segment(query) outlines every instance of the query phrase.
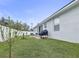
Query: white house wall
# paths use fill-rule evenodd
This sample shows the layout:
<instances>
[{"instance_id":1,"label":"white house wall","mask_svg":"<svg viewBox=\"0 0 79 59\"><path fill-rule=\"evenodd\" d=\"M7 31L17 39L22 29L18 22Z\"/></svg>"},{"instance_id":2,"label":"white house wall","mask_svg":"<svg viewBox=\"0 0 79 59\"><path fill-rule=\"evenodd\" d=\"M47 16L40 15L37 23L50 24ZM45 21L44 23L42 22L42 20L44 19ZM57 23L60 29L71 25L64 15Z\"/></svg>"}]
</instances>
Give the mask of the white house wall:
<instances>
[{"instance_id":1,"label":"white house wall","mask_svg":"<svg viewBox=\"0 0 79 59\"><path fill-rule=\"evenodd\" d=\"M36 33L38 33L38 28L35 28L33 31Z\"/></svg>"},{"instance_id":2,"label":"white house wall","mask_svg":"<svg viewBox=\"0 0 79 59\"><path fill-rule=\"evenodd\" d=\"M60 31L54 31L54 25L53 20L48 21L47 24L47 28L49 33L49 37L52 38L60 39L66 41L72 42L79 43L79 3L77 6L73 6L75 7L71 9L66 12L65 12L61 15L56 17L60 19Z\"/></svg>"}]
</instances>

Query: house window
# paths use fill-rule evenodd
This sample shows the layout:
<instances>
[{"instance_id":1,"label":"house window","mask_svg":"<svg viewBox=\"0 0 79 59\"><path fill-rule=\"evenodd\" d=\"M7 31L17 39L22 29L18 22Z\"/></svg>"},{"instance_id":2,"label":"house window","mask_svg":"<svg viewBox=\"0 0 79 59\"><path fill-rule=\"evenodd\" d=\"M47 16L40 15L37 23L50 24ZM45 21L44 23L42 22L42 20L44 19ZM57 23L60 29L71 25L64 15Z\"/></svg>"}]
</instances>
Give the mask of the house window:
<instances>
[{"instance_id":1,"label":"house window","mask_svg":"<svg viewBox=\"0 0 79 59\"><path fill-rule=\"evenodd\" d=\"M57 17L55 20L54 18L54 31L59 31L60 29L60 21Z\"/></svg>"}]
</instances>

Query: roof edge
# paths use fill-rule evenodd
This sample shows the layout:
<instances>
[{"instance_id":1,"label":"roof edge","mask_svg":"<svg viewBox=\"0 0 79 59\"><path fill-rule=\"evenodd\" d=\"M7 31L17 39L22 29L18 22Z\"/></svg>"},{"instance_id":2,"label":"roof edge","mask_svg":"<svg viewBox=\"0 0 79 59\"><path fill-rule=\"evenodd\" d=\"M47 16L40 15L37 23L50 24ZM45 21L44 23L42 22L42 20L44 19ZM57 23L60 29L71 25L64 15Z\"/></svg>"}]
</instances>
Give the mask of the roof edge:
<instances>
[{"instance_id":1,"label":"roof edge","mask_svg":"<svg viewBox=\"0 0 79 59\"><path fill-rule=\"evenodd\" d=\"M64 10L68 9L68 7L72 6L70 5L75 5L75 3L79 3L79 1L77 0L73 0L66 5L51 15L38 24L33 28L35 28L40 25L47 22L48 21L55 16L60 13Z\"/></svg>"}]
</instances>

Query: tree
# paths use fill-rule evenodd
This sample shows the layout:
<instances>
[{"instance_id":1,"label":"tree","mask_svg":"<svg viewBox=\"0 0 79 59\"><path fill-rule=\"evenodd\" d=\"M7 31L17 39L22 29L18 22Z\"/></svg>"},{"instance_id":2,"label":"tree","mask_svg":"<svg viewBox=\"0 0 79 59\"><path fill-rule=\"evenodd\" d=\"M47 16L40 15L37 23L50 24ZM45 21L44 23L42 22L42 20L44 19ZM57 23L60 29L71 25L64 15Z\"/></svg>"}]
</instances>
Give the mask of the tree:
<instances>
[{"instance_id":1,"label":"tree","mask_svg":"<svg viewBox=\"0 0 79 59\"><path fill-rule=\"evenodd\" d=\"M27 31L29 28L29 26L25 23L24 22L23 27L25 29L22 29Z\"/></svg>"},{"instance_id":2,"label":"tree","mask_svg":"<svg viewBox=\"0 0 79 59\"><path fill-rule=\"evenodd\" d=\"M3 17L1 17L0 22L1 25L5 26L18 30L26 31L30 28L29 27L26 23L21 23L21 21L19 22L20 21L14 22L9 16L8 19L6 19Z\"/></svg>"},{"instance_id":3,"label":"tree","mask_svg":"<svg viewBox=\"0 0 79 59\"><path fill-rule=\"evenodd\" d=\"M0 24L5 26L5 22L7 20L3 17L1 17Z\"/></svg>"}]
</instances>

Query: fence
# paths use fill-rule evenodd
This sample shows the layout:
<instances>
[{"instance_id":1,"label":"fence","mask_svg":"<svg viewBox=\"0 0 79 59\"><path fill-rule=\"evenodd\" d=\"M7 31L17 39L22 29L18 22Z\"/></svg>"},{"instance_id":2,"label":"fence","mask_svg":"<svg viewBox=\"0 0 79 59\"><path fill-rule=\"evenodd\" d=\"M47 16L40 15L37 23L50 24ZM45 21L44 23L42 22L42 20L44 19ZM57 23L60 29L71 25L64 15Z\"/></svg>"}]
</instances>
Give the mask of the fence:
<instances>
[{"instance_id":1,"label":"fence","mask_svg":"<svg viewBox=\"0 0 79 59\"><path fill-rule=\"evenodd\" d=\"M8 27L0 25L0 42L2 42L8 40L10 37L13 38L16 36L28 35L28 31L20 31L13 29L11 29Z\"/></svg>"}]
</instances>

